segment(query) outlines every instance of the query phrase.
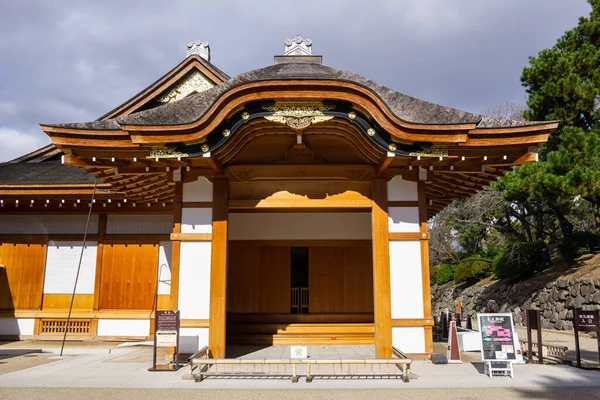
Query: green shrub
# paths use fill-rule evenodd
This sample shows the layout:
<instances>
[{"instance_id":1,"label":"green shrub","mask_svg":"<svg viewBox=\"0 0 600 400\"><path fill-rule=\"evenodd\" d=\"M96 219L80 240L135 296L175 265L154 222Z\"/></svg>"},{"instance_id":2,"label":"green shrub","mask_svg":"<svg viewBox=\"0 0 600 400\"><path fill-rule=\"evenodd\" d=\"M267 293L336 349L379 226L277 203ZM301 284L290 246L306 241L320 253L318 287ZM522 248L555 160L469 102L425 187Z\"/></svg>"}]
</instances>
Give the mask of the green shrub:
<instances>
[{"instance_id":1,"label":"green shrub","mask_svg":"<svg viewBox=\"0 0 600 400\"><path fill-rule=\"evenodd\" d=\"M474 283L490 275L492 271L492 260L487 258L477 257L470 257L461 261L455 268L454 280L459 283L463 282Z\"/></svg>"},{"instance_id":2,"label":"green shrub","mask_svg":"<svg viewBox=\"0 0 600 400\"><path fill-rule=\"evenodd\" d=\"M598 247L599 241L599 235L595 233L591 232L583 231L574 231L570 238L564 241L563 242L560 247L562 254L568 253L573 255L576 257L595 251Z\"/></svg>"},{"instance_id":3,"label":"green shrub","mask_svg":"<svg viewBox=\"0 0 600 400\"><path fill-rule=\"evenodd\" d=\"M437 284L441 285L446 283L454 279L455 267L453 264L444 264L437 268L437 270L435 276L435 280Z\"/></svg>"},{"instance_id":4,"label":"green shrub","mask_svg":"<svg viewBox=\"0 0 600 400\"><path fill-rule=\"evenodd\" d=\"M495 263L493 267L495 274L498 278L526 278L531 276L536 272L543 269L547 266L545 261L547 257L544 253L544 245L536 242L521 242L516 244L509 249L500 254L494 261Z\"/></svg>"}]
</instances>

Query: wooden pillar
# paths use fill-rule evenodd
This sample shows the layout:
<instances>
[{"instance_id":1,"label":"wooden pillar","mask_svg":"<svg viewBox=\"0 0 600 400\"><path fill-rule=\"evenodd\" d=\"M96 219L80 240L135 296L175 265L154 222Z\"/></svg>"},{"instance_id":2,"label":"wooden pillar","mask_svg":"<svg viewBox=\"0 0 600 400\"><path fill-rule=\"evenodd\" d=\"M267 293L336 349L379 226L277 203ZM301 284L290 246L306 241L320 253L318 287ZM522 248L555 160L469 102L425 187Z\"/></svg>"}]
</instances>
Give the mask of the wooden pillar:
<instances>
[{"instance_id":1,"label":"wooden pillar","mask_svg":"<svg viewBox=\"0 0 600 400\"><path fill-rule=\"evenodd\" d=\"M376 353L376 358L391 358L392 352L391 303L390 278L390 261L389 246L387 192L387 180L378 178L373 180L372 185L372 198L373 202L372 213L372 236L373 258L374 312L375 341Z\"/></svg>"},{"instance_id":2,"label":"wooden pillar","mask_svg":"<svg viewBox=\"0 0 600 400\"><path fill-rule=\"evenodd\" d=\"M179 280L181 245L181 241L175 240L171 242L172 246L171 273L170 299L169 301L171 310L178 310ZM183 182L175 182L175 192L173 216L174 221L172 233L181 233L182 207L183 186Z\"/></svg>"},{"instance_id":3,"label":"wooden pillar","mask_svg":"<svg viewBox=\"0 0 600 400\"><path fill-rule=\"evenodd\" d=\"M420 244L421 256L422 281L423 303L423 314L425 319L431 320L432 316L431 303L430 280L429 257L428 242L429 244L429 236L427 222L427 207L424 181L418 181L418 193L419 215L420 232L421 236ZM424 326L425 342L425 353L433 353L432 325Z\"/></svg>"},{"instance_id":4,"label":"wooden pillar","mask_svg":"<svg viewBox=\"0 0 600 400\"><path fill-rule=\"evenodd\" d=\"M225 344L226 336L226 304L227 252L228 230L228 197L229 183L227 179L223 178L216 178L213 182L212 234L211 259L210 286L209 338L209 347L214 358L224 358L226 353L226 348Z\"/></svg>"},{"instance_id":5,"label":"wooden pillar","mask_svg":"<svg viewBox=\"0 0 600 400\"><path fill-rule=\"evenodd\" d=\"M96 265L95 274L94 296L93 303L93 310L95 311L99 310L99 304L101 292L101 282L103 262L103 249L105 237L107 226L107 214L103 213L98 216L97 247ZM91 335L95 337L95 332Z\"/></svg>"}]
</instances>

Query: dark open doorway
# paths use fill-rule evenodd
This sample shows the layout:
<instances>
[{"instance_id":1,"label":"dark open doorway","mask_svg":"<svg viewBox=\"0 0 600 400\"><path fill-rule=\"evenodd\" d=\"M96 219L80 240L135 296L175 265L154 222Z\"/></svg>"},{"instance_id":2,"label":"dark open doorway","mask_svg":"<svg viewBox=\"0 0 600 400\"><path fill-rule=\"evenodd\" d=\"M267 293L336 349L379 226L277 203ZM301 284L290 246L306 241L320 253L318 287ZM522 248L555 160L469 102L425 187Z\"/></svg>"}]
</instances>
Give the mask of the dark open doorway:
<instances>
[{"instance_id":1,"label":"dark open doorway","mask_svg":"<svg viewBox=\"0 0 600 400\"><path fill-rule=\"evenodd\" d=\"M308 289L309 281L309 251L308 247L291 247L290 257L291 275L291 314L303 314L309 312L309 293Z\"/></svg>"}]
</instances>

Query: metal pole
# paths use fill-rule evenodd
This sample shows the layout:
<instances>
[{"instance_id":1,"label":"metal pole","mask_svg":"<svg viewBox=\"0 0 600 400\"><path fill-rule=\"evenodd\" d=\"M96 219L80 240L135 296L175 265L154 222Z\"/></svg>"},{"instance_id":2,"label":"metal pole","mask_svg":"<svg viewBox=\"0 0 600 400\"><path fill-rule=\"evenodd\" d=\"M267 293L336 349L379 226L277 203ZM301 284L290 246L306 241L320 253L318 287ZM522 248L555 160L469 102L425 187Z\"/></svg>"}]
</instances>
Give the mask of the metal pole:
<instances>
[{"instance_id":1,"label":"metal pole","mask_svg":"<svg viewBox=\"0 0 600 400\"><path fill-rule=\"evenodd\" d=\"M76 276L71 299L68 315L67 321L61 346L60 356L62 356L71 317L75 294L79 276L83 256L86 244L87 235L94 201L95 197L97 182L97 177L94 182L94 186L93 190L92 197L87 218L86 225L84 233L82 249L80 255Z\"/></svg>"},{"instance_id":2,"label":"metal pole","mask_svg":"<svg viewBox=\"0 0 600 400\"><path fill-rule=\"evenodd\" d=\"M574 310L574 319L573 317L574 323L575 342L576 350L576 356L577 368L581 368L580 346L579 339L579 331L578 327L579 317L579 310Z\"/></svg>"},{"instance_id":3,"label":"metal pole","mask_svg":"<svg viewBox=\"0 0 600 400\"><path fill-rule=\"evenodd\" d=\"M541 314L541 310L536 310L537 318L537 330L538 352L538 364L543 364L543 352L542 333Z\"/></svg>"}]
</instances>

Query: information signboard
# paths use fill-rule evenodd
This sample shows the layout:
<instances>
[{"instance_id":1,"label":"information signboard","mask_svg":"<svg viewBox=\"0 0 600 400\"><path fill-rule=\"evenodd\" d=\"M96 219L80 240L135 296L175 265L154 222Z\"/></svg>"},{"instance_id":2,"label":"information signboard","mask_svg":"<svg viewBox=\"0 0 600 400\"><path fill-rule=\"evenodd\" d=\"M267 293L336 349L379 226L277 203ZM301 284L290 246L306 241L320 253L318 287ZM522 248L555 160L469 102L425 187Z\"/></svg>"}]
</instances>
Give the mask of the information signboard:
<instances>
[{"instance_id":1,"label":"information signboard","mask_svg":"<svg viewBox=\"0 0 600 400\"><path fill-rule=\"evenodd\" d=\"M165 311L156 311L156 347L177 347L177 339L179 328L179 311L167 310Z\"/></svg>"},{"instance_id":2,"label":"information signboard","mask_svg":"<svg viewBox=\"0 0 600 400\"><path fill-rule=\"evenodd\" d=\"M180 325L179 312L178 310L155 310L155 326L154 335L153 358L153 365L148 371L177 371L180 367L178 354L179 352L179 329ZM173 356L175 364L157 365L157 347L175 347L175 352Z\"/></svg>"},{"instance_id":3,"label":"information signboard","mask_svg":"<svg viewBox=\"0 0 600 400\"><path fill-rule=\"evenodd\" d=\"M482 346L482 361L516 361L516 355L515 338L512 314L478 314L479 328L481 336Z\"/></svg>"},{"instance_id":4,"label":"information signboard","mask_svg":"<svg viewBox=\"0 0 600 400\"><path fill-rule=\"evenodd\" d=\"M576 313L576 320L577 328L579 332L596 332L598 328L598 315L597 311L588 311L576 310L575 315Z\"/></svg>"},{"instance_id":5,"label":"information signboard","mask_svg":"<svg viewBox=\"0 0 600 400\"><path fill-rule=\"evenodd\" d=\"M597 332L598 351L599 363L600 361L600 328L599 313L597 310L591 311L586 311L578 309L574 311L574 328L575 334L576 356L577 367L581 368L581 359L579 337L579 332Z\"/></svg>"}]
</instances>

